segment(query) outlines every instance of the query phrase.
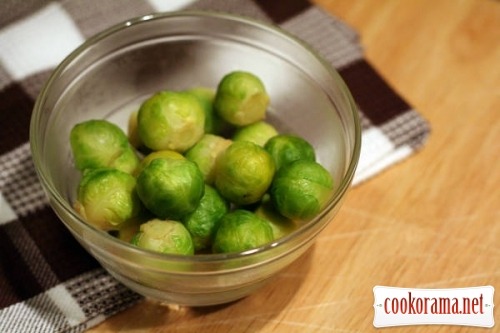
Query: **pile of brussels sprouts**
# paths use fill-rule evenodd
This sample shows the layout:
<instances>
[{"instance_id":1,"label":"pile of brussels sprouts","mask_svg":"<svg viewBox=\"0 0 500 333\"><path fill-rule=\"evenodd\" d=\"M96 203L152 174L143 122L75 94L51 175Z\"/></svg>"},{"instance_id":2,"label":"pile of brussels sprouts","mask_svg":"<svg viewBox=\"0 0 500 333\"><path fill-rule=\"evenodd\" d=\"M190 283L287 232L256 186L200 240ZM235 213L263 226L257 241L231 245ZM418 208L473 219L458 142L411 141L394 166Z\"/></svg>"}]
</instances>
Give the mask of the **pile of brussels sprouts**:
<instances>
[{"instance_id":1,"label":"pile of brussels sprouts","mask_svg":"<svg viewBox=\"0 0 500 333\"><path fill-rule=\"evenodd\" d=\"M101 119L88 120L74 126L70 134L70 142L76 168L82 172L74 207L88 223L136 246L158 252L174 254L217 253L240 252L261 246L286 235L319 213L331 197L333 190L333 180L329 172L316 161L314 148L306 140L294 134L280 133L265 119L270 100L262 81L251 72L235 71L223 77L215 90L206 88L196 88L183 91L159 91L143 102L138 111L131 114L127 133L111 122Z\"/></svg>"}]
</instances>

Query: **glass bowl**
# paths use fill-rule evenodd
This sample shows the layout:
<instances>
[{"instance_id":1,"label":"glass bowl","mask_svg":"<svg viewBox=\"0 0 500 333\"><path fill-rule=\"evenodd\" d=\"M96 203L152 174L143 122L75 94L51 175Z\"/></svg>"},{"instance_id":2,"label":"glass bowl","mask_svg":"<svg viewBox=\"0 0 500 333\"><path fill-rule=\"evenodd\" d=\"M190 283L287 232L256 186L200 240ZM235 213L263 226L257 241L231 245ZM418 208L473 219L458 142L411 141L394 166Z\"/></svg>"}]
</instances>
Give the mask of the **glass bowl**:
<instances>
[{"instance_id":1,"label":"glass bowl","mask_svg":"<svg viewBox=\"0 0 500 333\"><path fill-rule=\"evenodd\" d=\"M55 69L37 99L32 116L30 132L31 150L37 174L55 212L78 241L113 276L131 289L147 297L171 304L198 306L219 304L237 300L255 291L307 250L320 232L336 215L351 183L360 152L360 128L356 105L340 76L307 45L278 28L245 18L221 13L197 12L172 12L138 17L112 27L88 40L72 53ZM335 193L323 211L315 218L287 236L259 248L235 254L208 254L189 256L159 254L137 248L87 224L73 208L80 173L74 167L69 142L69 132L75 124L90 119L109 119L126 129L128 118L148 96L161 89L177 90L201 86L214 88L223 76L234 69L250 71L262 79L271 98L267 120L275 125L280 132L291 132L303 136L315 147L318 161L333 175L336 186Z\"/></svg>"}]
</instances>

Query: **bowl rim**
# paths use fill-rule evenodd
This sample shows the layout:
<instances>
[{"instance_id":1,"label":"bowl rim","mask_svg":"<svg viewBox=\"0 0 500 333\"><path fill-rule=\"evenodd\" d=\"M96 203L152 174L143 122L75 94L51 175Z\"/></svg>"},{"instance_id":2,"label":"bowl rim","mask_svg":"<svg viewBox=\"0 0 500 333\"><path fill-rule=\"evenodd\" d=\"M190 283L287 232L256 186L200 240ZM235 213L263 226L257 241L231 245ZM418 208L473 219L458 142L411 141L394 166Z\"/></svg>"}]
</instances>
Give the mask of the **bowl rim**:
<instances>
[{"instance_id":1,"label":"bowl rim","mask_svg":"<svg viewBox=\"0 0 500 333\"><path fill-rule=\"evenodd\" d=\"M64 58L55 68L45 83L35 101L30 126L29 142L37 175L49 197L49 203L53 200L76 220L84 230L113 243L122 250L137 252L149 255L151 259L203 263L224 261L253 256L278 248L304 233L315 226L336 206L341 202L350 187L359 161L361 146L361 125L357 105L348 87L336 69L309 44L275 24L236 14L206 10L178 10L169 12L158 12L134 17L113 25L91 36ZM188 256L176 254L166 254L140 248L119 239L89 224L75 211L70 203L51 185L51 181L38 157L38 144L36 138L36 127L42 112L41 111L51 87L57 79L65 70L81 53L110 36L132 26L177 17L190 17L211 18L234 21L258 28L279 36L299 45L314 57L342 89L343 95L350 107L352 117L354 124L354 141L349 163L344 175L331 198L320 213L312 219L287 235L262 246L240 252L199 254ZM60 217L63 223L73 232L72 227ZM315 234L319 233L329 222L315 232ZM299 247L308 240L304 240L295 246ZM270 260L276 260L273 256Z\"/></svg>"}]
</instances>

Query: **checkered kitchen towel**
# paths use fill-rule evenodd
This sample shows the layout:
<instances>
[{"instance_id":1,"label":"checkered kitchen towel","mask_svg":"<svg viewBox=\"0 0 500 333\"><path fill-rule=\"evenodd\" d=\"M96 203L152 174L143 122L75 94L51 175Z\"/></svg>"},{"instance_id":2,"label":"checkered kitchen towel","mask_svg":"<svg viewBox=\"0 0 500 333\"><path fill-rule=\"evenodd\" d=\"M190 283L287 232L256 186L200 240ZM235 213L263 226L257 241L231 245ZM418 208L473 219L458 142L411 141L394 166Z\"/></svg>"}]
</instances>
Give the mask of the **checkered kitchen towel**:
<instances>
[{"instance_id":1,"label":"checkered kitchen towel","mask_svg":"<svg viewBox=\"0 0 500 333\"><path fill-rule=\"evenodd\" d=\"M389 87L364 58L356 33L343 23L305 0L290 0L285 2L258 0L140 0L65 0L57 1L27 0L1 0L0 5L0 332L79 332L93 326L137 301L141 297L120 284L106 273L93 258L84 251L59 221L49 206L33 169L28 140L30 115L36 97L54 67L69 53L90 36L118 22L155 11L166 11L188 8L232 12L277 24L310 44L337 68L351 90L360 110L363 129L363 143L361 158L355 180L356 184L374 175L415 152L423 145L429 132L426 121Z\"/></svg>"}]
</instances>

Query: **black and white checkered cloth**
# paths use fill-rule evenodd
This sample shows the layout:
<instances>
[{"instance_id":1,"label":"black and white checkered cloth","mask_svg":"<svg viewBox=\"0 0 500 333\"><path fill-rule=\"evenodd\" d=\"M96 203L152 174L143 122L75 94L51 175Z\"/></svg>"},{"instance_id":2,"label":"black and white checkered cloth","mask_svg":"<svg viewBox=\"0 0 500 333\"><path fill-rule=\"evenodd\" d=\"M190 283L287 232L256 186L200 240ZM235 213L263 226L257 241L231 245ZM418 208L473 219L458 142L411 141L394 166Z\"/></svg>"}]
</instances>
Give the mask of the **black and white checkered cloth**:
<instances>
[{"instance_id":1,"label":"black and white checkered cloth","mask_svg":"<svg viewBox=\"0 0 500 333\"><path fill-rule=\"evenodd\" d=\"M31 158L28 140L30 118L35 99L52 70L63 58L90 36L112 25L133 17L157 11L168 11L190 8L236 13L276 24L307 42L337 69L348 85L359 107L363 126L361 158L353 184L358 184L412 154L422 147L429 133L428 123L400 97L378 74L364 58L356 32L342 22L306 0L290 0L285 2L258 0L120 0L68 0L54 1L32 0L1 0L0 6L0 332L81 332L140 300L140 296L124 287L104 271L96 261L77 243L52 211L36 176Z\"/></svg>"}]
</instances>

